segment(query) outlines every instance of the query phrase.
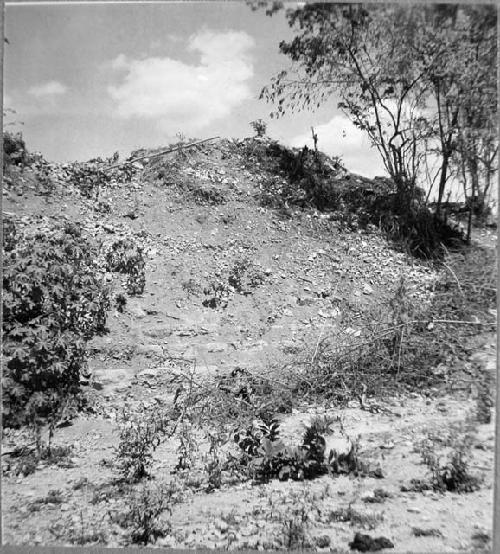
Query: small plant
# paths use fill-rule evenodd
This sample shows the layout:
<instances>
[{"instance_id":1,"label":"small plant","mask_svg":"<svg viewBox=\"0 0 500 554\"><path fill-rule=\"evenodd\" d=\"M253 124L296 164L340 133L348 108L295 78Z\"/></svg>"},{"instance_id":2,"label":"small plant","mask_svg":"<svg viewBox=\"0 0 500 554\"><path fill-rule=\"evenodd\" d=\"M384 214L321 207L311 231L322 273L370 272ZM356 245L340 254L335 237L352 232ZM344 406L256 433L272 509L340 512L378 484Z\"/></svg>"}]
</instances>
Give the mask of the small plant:
<instances>
[{"instance_id":1,"label":"small plant","mask_svg":"<svg viewBox=\"0 0 500 554\"><path fill-rule=\"evenodd\" d=\"M37 185L37 192L41 195L48 196L54 193L56 185L52 178L50 170L45 163L40 166L36 171Z\"/></svg>"},{"instance_id":2,"label":"small plant","mask_svg":"<svg viewBox=\"0 0 500 554\"><path fill-rule=\"evenodd\" d=\"M216 188L196 187L191 190L191 194L194 200L198 204L221 205L227 202L227 196L225 192Z\"/></svg>"},{"instance_id":3,"label":"small plant","mask_svg":"<svg viewBox=\"0 0 500 554\"><path fill-rule=\"evenodd\" d=\"M330 512L329 517L330 521L339 522L350 522L351 526L356 526L371 530L376 528L379 523L383 520L383 514L373 513L361 512L353 508L351 504L346 508L341 508Z\"/></svg>"},{"instance_id":4,"label":"small plant","mask_svg":"<svg viewBox=\"0 0 500 554\"><path fill-rule=\"evenodd\" d=\"M271 425L254 424L242 432L235 433L234 440L244 452L240 463L247 468L250 475L256 480L265 481L274 478L285 480L291 479L296 480L312 479L329 471L336 473L365 472L365 465L361 463L358 457L358 442L352 443L349 453L339 455L332 451L327 460L325 456L326 442L322 434L318 433L318 427L324 427L325 421L315 421L313 426L306 427L301 446L297 447L289 447L279 440L279 426L277 421L272 421Z\"/></svg>"},{"instance_id":5,"label":"small plant","mask_svg":"<svg viewBox=\"0 0 500 554\"><path fill-rule=\"evenodd\" d=\"M116 272L127 275L126 290L131 295L138 295L143 293L146 281L145 276L145 263L142 248L134 244L133 241L120 239L112 244L106 255L106 260L109 271Z\"/></svg>"},{"instance_id":6,"label":"small plant","mask_svg":"<svg viewBox=\"0 0 500 554\"><path fill-rule=\"evenodd\" d=\"M129 509L126 513L122 515L120 523L122 527L128 530L130 534L130 539L133 544L145 545L156 542L157 538L167 535L171 528L169 521L161 520L161 515L165 513L171 514L172 507L175 503L180 501L179 492L175 486L144 485L141 489L132 496Z\"/></svg>"},{"instance_id":7,"label":"small plant","mask_svg":"<svg viewBox=\"0 0 500 554\"><path fill-rule=\"evenodd\" d=\"M96 203L94 207L95 211L99 213L106 214L107 214L111 213L112 209L111 210L111 205L109 202L100 200Z\"/></svg>"},{"instance_id":8,"label":"small plant","mask_svg":"<svg viewBox=\"0 0 500 554\"><path fill-rule=\"evenodd\" d=\"M219 281L211 281L203 290L204 295L208 297L202 301L202 305L209 308L216 309L220 307L224 309L227 307L230 292L227 286L223 282Z\"/></svg>"},{"instance_id":9,"label":"small plant","mask_svg":"<svg viewBox=\"0 0 500 554\"><path fill-rule=\"evenodd\" d=\"M220 433L209 433L208 436L210 444L209 452L206 457L205 470L208 476L208 481L207 492L212 492L212 491L220 488L222 484L222 472L223 464L220 453L220 448L225 441Z\"/></svg>"},{"instance_id":10,"label":"small plant","mask_svg":"<svg viewBox=\"0 0 500 554\"><path fill-rule=\"evenodd\" d=\"M468 469L465 452L465 438L462 442L457 440L453 441L455 443L448 457L448 461L443 465L435 451L436 443L430 438L422 442L421 449L422 462L428 467L430 474L430 488L437 491L446 492L446 491L463 493L472 492L479 489L480 482L478 478L469 474ZM421 487L422 491L426 489L425 485ZM417 489L419 482L415 483Z\"/></svg>"},{"instance_id":11,"label":"small plant","mask_svg":"<svg viewBox=\"0 0 500 554\"><path fill-rule=\"evenodd\" d=\"M71 166L69 170L69 178L80 191L82 195L88 198L95 198L98 202L101 186L108 184L111 180L111 176L110 173L105 171L100 163L90 161L86 163L76 163Z\"/></svg>"},{"instance_id":12,"label":"small plant","mask_svg":"<svg viewBox=\"0 0 500 554\"><path fill-rule=\"evenodd\" d=\"M282 525L282 539L283 545L288 549L297 549L310 547L310 545L306 531L307 528L303 518L297 517L283 522Z\"/></svg>"},{"instance_id":13,"label":"small plant","mask_svg":"<svg viewBox=\"0 0 500 554\"><path fill-rule=\"evenodd\" d=\"M16 247L17 239L16 235L17 235L15 222L11 218L3 216L3 248L5 252L10 252Z\"/></svg>"},{"instance_id":14,"label":"small plant","mask_svg":"<svg viewBox=\"0 0 500 554\"><path fill-rule=\"evenodd\" d=\"M462 493L474 492L480 488L478 478L469 474L468 469L468 465L465 458L465 453L459 450L454 450L451 454L447 463L441 468L437 479L433 481L434 488L436 489Z\"/></svg>"},{"instance_id":15,"label":"small plant","mask_svg":"<svg viewBox=\"0 0 500 554\"><path fill-rule=\"evenodd\" d=\"M21 133L19 132L14 134L4 130L3 137L3 164L4 170L9 164L23 166L27 163L28 155L25 143Z\"/></svg>"},{"instance_id":16,"label":"small plant","mask_svg":"<svg viewBox=\"0 0 500 554\"><path fill-rule=\"evenodd\" d=\"M493 405L492 391L494 390L494 386L491 372L488 367L479 367L476 372L477 386L476 411L477 421L481 424L489 424L491 421L491 409Z\"/></svg>"},{"instance_id":17,"label":"small plant","mask_svg":"<svg viewBox=\"0 0 500 554\"><path fill-rule=\"evenodd\" d=\"M168 420L165 414L142 410L134 411L123 409L119 430L120 441L118 446L116 455L119 468L124 479L130 482L136 482L148 475L152 460L152 455L167 432L168 426Z\"/></svg>"},{"instance_id":18,"label":"small plant","mask_svg":"<svg viewBox=\"0 0 500 554\"><path fill-rule=\"evenodd\" d=\"M118 312L123 313L125 305L127 304L127 300L126 296L121 293L118 293L115 297L115 302L116 308Z\"/></svg>"},{"instance_id":19,"label":"small plant","mask_svg":"<svg viewBox=\"0 0 500 554\"><path fill-rule=\"evenodd\" d=\"M267 125L262 119L258 119L251 122L250 124L252 128L256 134L257 137L263 137L266 135Z\"/></svg>"},{"instance_id":20,"label":"small plant","mask_svg":"<svg viewBox=\"0 0 500 554\"><path fill-rule=\"evenodd\" d=\"M228 279L229 285L238 293L246 295L251 294L251 289L255 288L264 282L264 275L248 258L244 258L236 261L229 274Z\"/></svg>"},{"instance_id":21,"label":"small plant","mask_svg":"<svg viewBox=\"0 0 500 554\"><path fill-rule=\"evenodd\" d=\"M175 467L174 471L181 471L189 469L194 465L195 454L198 452L198 446L192 432L192 426L190 422L186 421L182 421L180 429L178 432L179 444L177 451L178 455L178 461Z\"/></svg>"},{"instance_id":22,"label":"small plant","mask_svg":"<svg viewBox=\"0 0 500 554\"><path fill-rule=\"evenodd\" d=\"M183 281L181 285L183 290L184 291L185 291L188 297L194 296L198 296L202 291L200 284L195 280L195 279L191 278L190 279Z\"/></svg>"}]
</instances>

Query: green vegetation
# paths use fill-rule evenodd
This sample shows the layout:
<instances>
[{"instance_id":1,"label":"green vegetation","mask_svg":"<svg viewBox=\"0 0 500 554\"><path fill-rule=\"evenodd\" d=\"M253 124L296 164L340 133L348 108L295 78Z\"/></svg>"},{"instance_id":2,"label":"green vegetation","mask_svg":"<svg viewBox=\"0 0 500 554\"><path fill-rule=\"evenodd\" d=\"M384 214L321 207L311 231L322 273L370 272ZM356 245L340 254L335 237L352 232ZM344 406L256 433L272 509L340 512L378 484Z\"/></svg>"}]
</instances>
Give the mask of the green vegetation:
<instances>
[{"instance_id":1,"label":"green vegetation","mask_svg":"<svg viewBox=\"0 0 500 554\"><path fill-rule=\"evenodd\" d=\"M4 251L3 296L3 327L4 335L3 350L6 361L3 372L3 425L19 425L28 424L38 431L44 420L49 419L52 434L56 421L62 418L71 401L79 391L80 378L86 367L86 342L96 335L105 333L106 313L109 307L109 292L95 266L96 250L81 234L78 228L70 226L56 227L32 234L19 233L14 223L10 221Z\"/></svg>"}]
</instances>

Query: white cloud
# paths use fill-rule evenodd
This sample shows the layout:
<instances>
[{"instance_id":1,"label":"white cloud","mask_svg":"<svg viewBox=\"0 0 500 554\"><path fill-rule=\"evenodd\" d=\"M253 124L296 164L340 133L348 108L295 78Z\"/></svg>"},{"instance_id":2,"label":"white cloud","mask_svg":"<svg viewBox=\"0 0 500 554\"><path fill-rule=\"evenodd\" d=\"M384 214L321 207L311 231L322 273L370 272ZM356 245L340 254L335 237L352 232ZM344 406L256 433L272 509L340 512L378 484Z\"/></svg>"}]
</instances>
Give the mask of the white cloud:
<instances>
[{"instance_id":1,"label":"white cloud","mask_svg":"<svg viewBox=\"0 0 500 554\"><path fill-rule=\"evenodd\" d=\"M109 94L116 103L116 114L124 119L134 117L155 120L162 129L187 132L198 130L215 120L228 115L233 109L252 96L248 83L253 74L253 64L247 52L254 46L254 41L247 33L231 31L220 34L207 30L190 37L187 50L200 53L200 64L189 64L167 57L152 57L140 60L129 59L122 54L111 63L115 70L125 72L119 83L108 87Z\"/></svg>"},{"instance_id":2,"label":"white cloud","mask_svg":"<svg viewBox=\"0 0 500 554\"><path fill-rule=\"evenodd\" d=\"M314 130L318 137L318 149L331 156L341 156L345 166L352 172L371 177L385 173L383 164L377 151L371 145L366 133L359 129L346 117L342 115L335 115L329 122L315 126ZM291 146L298 147L307 146L313 148L313 141L311 131L297 136L290 141Z\"/></svg>"},{"instance_id":3,"label":"white cloud","mask_svg":"<svg viewBox=\"0 0 500 554\"><path fill-rule=\"evenodd\" d=\"M67 91L67 87L61 83L57 81L52 80L32 87L27 92L37 98L47 97L57 95L62 95Z\"/></svg>"}]
</instances>

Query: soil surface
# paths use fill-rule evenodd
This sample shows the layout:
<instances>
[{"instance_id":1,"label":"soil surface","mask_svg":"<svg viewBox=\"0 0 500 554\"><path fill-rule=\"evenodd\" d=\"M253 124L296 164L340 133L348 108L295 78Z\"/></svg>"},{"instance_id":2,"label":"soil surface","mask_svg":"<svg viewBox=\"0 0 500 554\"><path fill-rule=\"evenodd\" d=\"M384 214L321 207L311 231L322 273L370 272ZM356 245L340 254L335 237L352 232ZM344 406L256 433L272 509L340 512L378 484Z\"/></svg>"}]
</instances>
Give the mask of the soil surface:
<instances>
[{"instance_id":1,"label":"soil surface","mask_svg":"<svg viewBox=\"0 0 500 554\"><path fill-rule=\"evenodd\" d=\"M176 390L167 381L179 364L192 364L198 375L228 374L237 366L254 372L289 360L335 330L341 308L348 311L350 332L356 333L365 313L389 297L403 276L415 302L425 302L438 273L429 266L395 250L376 227L361 231L344 228L328 215L307 209L281 213L261 205L258 197L266 174L258 168L249 170L245 160L226 140L187 156L173 184L145 169L129 184L115 184L102 191L100 200L110 204L111 213L97 213L93 202L69 187L48 198L36 195L26 174L24 188L4 191L3 209L30 227L64 219L80 222L84 233L105 243L131 236L143 246L146 256L146 287L142 295L128 298L123 313L113 309L108 316L109 333L90 342L90 365L95 412L82 414L56 432L54 444L73 446L69 460L59 465L39 464L35 472L24 477L9 470L9 456L3 456L3 535L5 544L72 545L81 543L114 546L128 545L127 532L112 518L127 506L128 498L115 492L113 460L118 441L117 418L123 409L142 403L146 406L169 404ZM355 399L345 409L331 404L294 406L292 413L280 415L282 437L297 442L312 416L323 413L342 420L343 431L336 427L328 440L339 441L359 437L360 455L380 469L377 476L325 476L303 482L273 480L265 484L224 482L214 493L195 483L182 490L182 502L173 505L169 532L155 542L155 546L183 548L237 548L268 549L307 546L326 551L347 552L356 532L389 539L397 552L454 552L489 548L492 525L494 425L474 422L476 387L466 368L479 365L484 372L495 373L496 337L487 333L472 344L473 354L461 369L460 377L440 388L363 402ZM464 494L432 491L402 492L401 486L429 475L419 448L423 439L434 437L436 450L444 456L453 439L470 433L469 468L482 481L479 490ZM178 457L178 443L168 440L154 452L153 481L169 482ZM224 282L239 263L248 277L238 290L227 288L217 297L211 284ZM3 438L3 453L28 440L26 432L7 430ZM290 530L299 513L305 542L294 542ZM483 246L496 247L496 234L487 230L477 235Z\"/></svg>"}]
</instances>

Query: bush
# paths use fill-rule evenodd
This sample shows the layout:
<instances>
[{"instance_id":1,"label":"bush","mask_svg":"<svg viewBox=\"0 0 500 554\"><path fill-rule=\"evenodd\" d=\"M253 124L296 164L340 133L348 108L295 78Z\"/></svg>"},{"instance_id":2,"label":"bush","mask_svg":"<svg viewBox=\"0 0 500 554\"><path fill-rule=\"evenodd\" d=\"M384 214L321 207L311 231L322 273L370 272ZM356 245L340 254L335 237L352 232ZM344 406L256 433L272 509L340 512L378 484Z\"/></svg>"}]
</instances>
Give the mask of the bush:
<instances>
[{"instance_id":1,"label":"bush","mask_svg":"<svg viewBox=\"0 0 500 554\"><path fill-rule=\"evenodd\" d=\"M326 457L326 441L320 430L326 430L330 427L323 422L313 421L305 430L301 445L297 447L291 447L284 444L279 438L279 424L277 420L273 419L268 422L254 423L242 432L237 432L233 435L235 441L243 452L240 461L241 465L247 468L248 475L259 481L266 482L274 478L284 481L312 479L328 472L337 473L366 473L365 465L359 460L358 455L359 446L358 442L352 443L350 451L346 453L337 453L331 450Z\"/></svg>"},{"instance_id":2,"label":"bush","mask_svg":"<svg viewBox=\"0 0 500 554\"><path fill-rule=\"evenodd\" d=\"M4 253L3 294L4 365L3 380L3 420L5 425L17 425L29 422L36 426L47 416L58 417L65 406L68 397L79 392L80 375L86 364L86 342L96 335L105 333L106 313L109 306L109 291L103 285L94 265L95 249L77 233L72 235L71 229L55 228L45 232L19 237L17 245Z\"/></svg>"},{"instance_id":3,"label":"bush","mask_svg":"<svg viewBox=\"0 0 500 554\"><path fill-rule=\"evenodd\" d=\"M10 164L24 166L28 160L28 153L21 133L13 134L8 131L3 133L3 164L4 170Z\"/></svg>"},{"instance_id":4,"label":"bush","mask_svg":"<svg viewBox=\"0 0 500 554\"><path fill-rule=\"evenodd\" d=\"M99 165L95 163L74 163L69 170L69 179L80 191L82 195L88 198L93 198L95 194L98 197L100 191L100 187L112 181L110 173L106 171Z\"/></svg>"},{"instance_id":5,"label":"bush","mask_svg":"<svg viewBox=\"0 0 500 554\"><path fill-rule=\"evenodd\" d=\"M262 119L257 119L259 120L252 121L250 124L252 128L256 134L257 137L264 137L266 134L267 125L266 124Z\"/></svg>"},{"instance_id":6,"label":"bush","mask_svg":"<svg viewBox=\"0 0 500 554\"><path fill-rule=\"evenodd\" d=\"M121 239L112 244L109 250L106 254L106 262L109 271L116 272L127 275L126 290L131 295L138 295L143 293L146 281L145 276L145 263L142 248L136 245L131 240Z\"/></svg>"},{"instance_id":7,"label":"bush","mask_svg":"<svg viewBox=\"0 0 500 554\"><path fill-rule=\"evenodd\" d=\"M122 413L119 429L120 439L117 451L118 465L124 479L130 482L138 481L148 475L154 450L159 446L162 438L167 433L168 420L165 415L152 411L144 413L144 410L134 412L124 409Z\"/></svg>"},{"instance_id":8,"label":"bush","mask_svg":"<svg viewBox=\"0 0 500 554\"><path fill-rule=\"evenodd\" d=\"M122 527L129 531L131 543L145 545L155 542L157 538L164 536L170 531L170 523L167 521L161 522L160 517L165 511L170 514L173 505L181 501L180 492L174 485L167 486L149 485L144 487L131 498L129 510L123 516L120 523Z\"/></svg>"},{"instance_id":9,"label":"bush","mask_svg":"<svg viewBox=\"0 0 500 554\"><path fill-rule=\"evenodd\" d=\"M422 460L428 468L430 475L429 487L436 491L465 493L474 492L480 488L480 480L469 473L465 450L471 447L467 443L466 439L460 442L456 441L448 455L448 459L445 464L441 464L439 456L435 453L436 445L436 441L427 439L422 446Z\"/></svg>"}]
</instances>

